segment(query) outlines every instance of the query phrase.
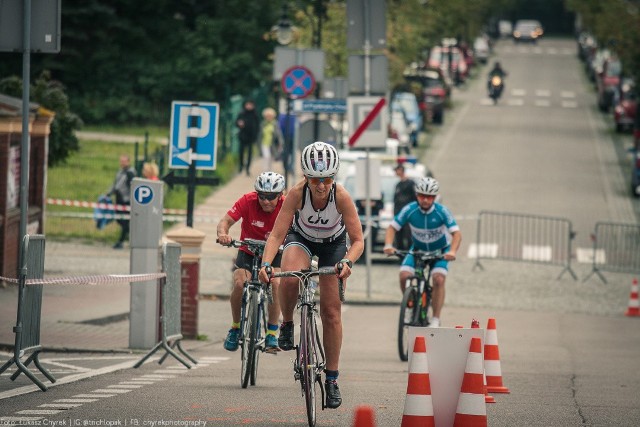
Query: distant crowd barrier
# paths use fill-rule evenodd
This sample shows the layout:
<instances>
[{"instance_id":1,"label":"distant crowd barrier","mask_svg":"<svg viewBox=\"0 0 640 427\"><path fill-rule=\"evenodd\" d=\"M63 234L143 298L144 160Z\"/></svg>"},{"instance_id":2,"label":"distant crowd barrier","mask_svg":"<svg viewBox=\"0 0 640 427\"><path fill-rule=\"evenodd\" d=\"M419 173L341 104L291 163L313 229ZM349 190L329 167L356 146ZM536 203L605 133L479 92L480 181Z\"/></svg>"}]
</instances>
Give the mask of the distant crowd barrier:
<instances>
[{"instance_id":1,"label":"distant crowd barrier","mask_svg":"<svg viewBox=\"0 0 640 427\"><path fill-rule=\"evenodd\" d=\"M607 283L602 271L626 273L640 273L640 225L608 222L597 222L593 236L593 252L592 271L583 281L588 280L593 274L597 274L600 279L605 283Z\"/></svg>"},{"instance_id":2,"label":"distant crowd barrier","mask_svg":"<svg viewBox=\"0 0 640 427\"><path fill-rule=\"evenodd\" d=\"M559 280L566 271L577 281L577 277L571 267L572 242L575 235L570 221L566 219L553 217L489 211L481 211L478 216L476 244L472 255L476 260L474 268L478 267L484 269L479 260L484 259L498 259L564 266L564 268L558 277Z\"/></svg>"},{"instance_id":3,"label":"distant crowd barrier","mask_svg":"<svg viewBox=\"0 0 640 427\"><path fill-rule=\"evenodd\" d=\"M189 364L172 349L177 346L180 352L192 362L197 363L180 345L181 336L181 289L180 244L166 243L162 247L163 260L162 264L163 272L157 273L126 275L108 275L44 278L45 238L41 235L25 235L21 248L21 268L17 279L0 277L0 281L18 284L19 288L16 326L13 329L15 335L14 356L0 367L0 374L15 364L17 369L10 378L14 381L22 372L44 392L48 387L29 370L28 365L32 362L52 384L57 380L39 362L39 353L43 350L40 341L42 297L42 285L92 285L118 282L123 283L146 282L159 279L161 285L162 301L161 315L162 335L160 342L134 366L138 367L161 347L166 351L159 363L163 362L168 355L172 355L181 363L190 368ZM22 358L29 352L30 356L22 363Z\"/></svg>"}]
</instances>

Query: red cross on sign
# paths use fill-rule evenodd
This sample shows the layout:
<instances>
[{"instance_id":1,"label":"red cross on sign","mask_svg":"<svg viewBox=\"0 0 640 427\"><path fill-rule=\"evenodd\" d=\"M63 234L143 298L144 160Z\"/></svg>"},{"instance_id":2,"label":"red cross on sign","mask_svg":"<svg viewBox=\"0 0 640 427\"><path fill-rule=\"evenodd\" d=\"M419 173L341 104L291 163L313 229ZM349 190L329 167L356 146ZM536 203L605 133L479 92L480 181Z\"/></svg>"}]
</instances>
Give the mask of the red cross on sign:
<instances>
[{"instance_id":1,"label":"red cross on sign","mask_svg":"<svg viewBox=\"0 0 640 427\"><path fill-rule=\"evenodd\" d=\"M314 91L316 84L315 79L311 71L307 68L303 66L293 66L283 73L281 84L283 91L288 94L292 98L304 98L309 95Z\"/></svg>"}]
</instances>

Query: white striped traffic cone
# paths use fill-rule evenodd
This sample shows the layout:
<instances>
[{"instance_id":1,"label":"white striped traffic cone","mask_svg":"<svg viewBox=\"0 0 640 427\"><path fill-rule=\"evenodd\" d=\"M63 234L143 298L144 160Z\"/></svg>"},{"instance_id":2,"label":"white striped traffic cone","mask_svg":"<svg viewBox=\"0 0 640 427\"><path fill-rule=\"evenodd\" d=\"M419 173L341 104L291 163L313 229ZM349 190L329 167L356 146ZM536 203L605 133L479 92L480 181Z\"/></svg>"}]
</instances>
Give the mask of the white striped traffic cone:
<instances>
[{"instance_id":1,"label":"white striped traffic cone","mask_svg":"<svg viewBox=\"0 0 640 427\"><path fill-rule=\"evenodd\" d=\"M435 427L434 414L432 400L425 340L424 336L418 336L415 340L409 372L408 384L401 427Z\"/></svg>"},{"instance_id":2,"label":"white striped traffic cone","mask_svg":"<svg viewBox=\"0 0 640 427\"><path fill-rule=\"evenodd\" d=\"M627 310L625 313L626 316L632 316L630 317L640 316L640 305L638 297L639 292L638 285L638 280L634 278L632 282L630 297Z\"/></svg>"},{"instance_id":3,"label":"white striped traffic cone","mask_svg":"<svg viewBox=\"0 0 640 427\"><path fill-rule=\"evenodd\" d=\"M488 395L486 376L484 370L484 365L483 367L483 392L485 396L485 402L488 403L496 403L495 398L489 394ZM480 327L479 321L475 319L472 320L471 328L474 329L479 329Z\"/></svg>"},{"instance_id":4,"label":"white striped traffic cone","mask_svg":"<svg viewBox=\"0 0 640 427\"><path fill-rule=\"evenodd\" d=\"M478 337L472 337L464 375L453 425L455 427L487 427L486 405L484 394L482 348L482 340Z\"/></svg>"},{"instance_id":5,"label":"white striped traffic cone","mask_svg":"<svg viewBox=\"0 0 640 427\"><path fill-rule=\"evenodd\" d=\"M509 389L503 385L500 360L496 324L495 318L489 318L487 328L485 332L484 357L484 366L487 383L487 391L490 393L510 393Z\"/></svg>"}]
</instances>

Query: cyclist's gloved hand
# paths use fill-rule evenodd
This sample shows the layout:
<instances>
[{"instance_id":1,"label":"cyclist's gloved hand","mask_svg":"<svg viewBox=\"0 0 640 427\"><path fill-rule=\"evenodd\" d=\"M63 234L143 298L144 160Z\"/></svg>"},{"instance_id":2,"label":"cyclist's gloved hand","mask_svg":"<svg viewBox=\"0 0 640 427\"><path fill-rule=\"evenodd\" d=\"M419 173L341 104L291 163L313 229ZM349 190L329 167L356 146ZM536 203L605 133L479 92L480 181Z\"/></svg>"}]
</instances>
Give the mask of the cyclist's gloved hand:
<instances>
[{"instance_id":1,"label":"cyclist's gloved hand","mask_svg":"<svg viewBox=\"0 0 640 427\"><path fill-rule=\"evenodd\" d=\"M449 251L443 255L443 258L448 261L452 261L456 260L456 253L451 251Z\"/></svg>"},{"instance_id":2,"label":"cyclist's gloved hand","mask_svg":"<svg viewBox=\"0 0 640 427\"><path fill-rule=\"evenodd\" d=\"M383 249L383 252L388 255L394 255L396 250L394 246L393 248L393 245L386 245L386 243Z\"/></svg>"}]
</instances>

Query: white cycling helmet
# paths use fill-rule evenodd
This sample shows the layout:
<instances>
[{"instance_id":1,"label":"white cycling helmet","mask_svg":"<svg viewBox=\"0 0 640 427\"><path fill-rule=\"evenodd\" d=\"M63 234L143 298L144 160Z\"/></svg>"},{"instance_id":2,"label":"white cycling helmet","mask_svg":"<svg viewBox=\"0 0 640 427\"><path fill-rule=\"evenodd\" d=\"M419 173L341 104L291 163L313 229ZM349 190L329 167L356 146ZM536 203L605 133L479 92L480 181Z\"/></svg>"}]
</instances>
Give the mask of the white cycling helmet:
<instances>
[{"instance_id":1,"label":"white cycling helmet","mask_svg":"<svg viewBox=\"0 0 640 427\"><path fill-rule=\"evenodd\" d=\"M334 176L339 171L339 157L335 148L331 145L324 142L315 142L303 148L301 159L301 166L303 174L307 177L313 177L322 178Z\"/></svg>"},{"instance_id":2,"label":"white cycling helmet","mask_svg":"<svg viewBox=\"0 0 640 427\"><path fill-rule=\"evenodd\" d=\"M283 176L277 173L273 172L264 172L258 176L255 182L254 187L257 192L262 193L278 193L282 192L285 188L285 180Z\"/></svg>"},{"instance_id":3,"label":"white cycling helmet","mask_svg":"<svg viewBox=\"0 0 640 427\"><path fill-rule=\"evenodd\" d=\"M439 185L438 181L433 178L429 177L424 177L419 179L416 183L414 188L416 193L435 196L439 193Z\"/></svg>"}]
</instances>

